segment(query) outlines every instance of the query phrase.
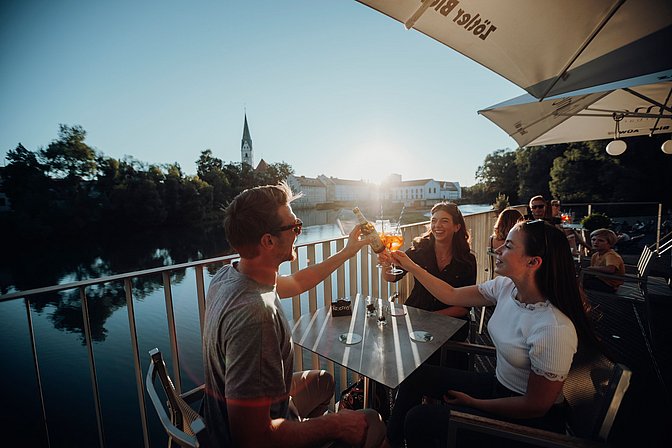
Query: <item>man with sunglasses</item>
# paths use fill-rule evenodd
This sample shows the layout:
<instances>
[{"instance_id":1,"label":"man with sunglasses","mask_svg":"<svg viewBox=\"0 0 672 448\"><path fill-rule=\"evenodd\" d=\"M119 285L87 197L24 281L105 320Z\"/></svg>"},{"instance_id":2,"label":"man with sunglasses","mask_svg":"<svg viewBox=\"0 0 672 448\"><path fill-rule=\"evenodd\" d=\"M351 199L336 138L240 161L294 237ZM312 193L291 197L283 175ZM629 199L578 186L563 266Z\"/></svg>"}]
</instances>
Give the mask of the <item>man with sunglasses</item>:
<instances>
[{"instance_id":1,"label":"man with sunglasses","mask_svg":"<svg viewBox=\"0 0 672 448\"><path fill-rule=\"evenodd\" d=\"M312 288L367 244L358 225L350 234L347 244L342 250L320 263L309 266L288 276L279 276L279 264L296 259L295 242L302 229L302 223L293 212L290 203L297 198L286 183L249 188L237 196L225 209L224 226L229 244L240 254L240 260L224 266L213 278L208 289L203 337L204 372L206 391L202 407L211 446L255 447L260 446L285 447L320 446L330 443L370 447L379 446L384 437L385 427L376 411L343 410L337 413L325 414L334 393L334 380L328 372L317 370L293 373L293 351L290 327L278 299L295 296Z\"/></svg>"},{"instance_id":2,"label":"man with sunglasses","mask_svg":"<svg viewBox=\"0 0 672 448\"><path fill-rule=\"evenodd\" d=\"M531 198L529 202L529 206L531 213L529 217L531 220L542 219L546 216L546 201L542 195L538 195Z\"/></svg>"}]
</instances>

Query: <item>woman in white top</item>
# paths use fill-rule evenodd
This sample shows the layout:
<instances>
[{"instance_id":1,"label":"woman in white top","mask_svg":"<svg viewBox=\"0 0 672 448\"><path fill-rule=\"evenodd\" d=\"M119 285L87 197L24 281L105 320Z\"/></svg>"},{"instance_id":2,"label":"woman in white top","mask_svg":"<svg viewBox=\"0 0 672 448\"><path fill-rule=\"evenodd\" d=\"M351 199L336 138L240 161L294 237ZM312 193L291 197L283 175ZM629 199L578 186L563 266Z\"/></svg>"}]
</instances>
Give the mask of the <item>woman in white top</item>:
<instances>
[{"instance_id":1,"label":"woman in white top","mask_svg":"<svg viewBox=\"0 0 672 448\"><path fill-rule=\"evenodd\" d=\"M564 424L562 408L562 387L579 343L595 344L595 339L584 309L567 240L563 232L542 220L518 223L510 231L504 244L495 249L495 271L499 277L479 285L455 288L436 278L414 263L402 252L397 251L392 254L395 262L411 273L438 299L447 304L461 306L496 306L487 328L498 353L495 375L424 365L410 376L401 386L388 424L387 441L391 446L401 446L405 438L408 446L444 446L450 409L465 409L469 412L551 430L562 431ZM444 401L437 405L419 405L424 395Z\"/></svg>"}]
</instances>

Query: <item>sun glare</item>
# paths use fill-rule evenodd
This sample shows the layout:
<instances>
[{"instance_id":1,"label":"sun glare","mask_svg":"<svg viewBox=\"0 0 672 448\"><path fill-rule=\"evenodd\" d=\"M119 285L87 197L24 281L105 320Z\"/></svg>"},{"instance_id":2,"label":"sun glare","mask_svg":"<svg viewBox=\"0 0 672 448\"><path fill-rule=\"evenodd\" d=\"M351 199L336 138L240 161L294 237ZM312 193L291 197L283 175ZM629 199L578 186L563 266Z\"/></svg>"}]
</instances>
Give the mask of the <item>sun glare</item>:
<instances>
[{"instance_id":1,"label":"sun glare","mask_svg":"<svg viewBox=\"0 0 672 448\"><path fill-rule=\"evenodd\" d=\"M342 177L355 180L361 179L373 183L380 185L391 174L403 174L404 156L404 152L396 145L378 141L362 143L345 157L343 161L343 168L347 170L347 176Z\"/></svg>"}]
</instances>

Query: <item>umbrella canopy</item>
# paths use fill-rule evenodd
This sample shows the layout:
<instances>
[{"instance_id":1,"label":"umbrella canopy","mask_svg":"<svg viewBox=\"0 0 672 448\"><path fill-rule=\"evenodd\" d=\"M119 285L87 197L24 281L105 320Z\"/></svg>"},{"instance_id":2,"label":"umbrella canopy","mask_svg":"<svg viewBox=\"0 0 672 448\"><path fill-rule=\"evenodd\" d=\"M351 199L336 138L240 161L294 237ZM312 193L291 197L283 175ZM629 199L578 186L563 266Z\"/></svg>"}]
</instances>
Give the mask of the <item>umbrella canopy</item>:
<instances>
[{"instance_id":1,"label":"umbrella canopy","mask_svg":"<svg viewBox=\"0 0 672 448\"><path fill-rule=\"evenodd\" d=\"M541 98L665 70L672 68L669 45L672 40L672 0L566 0L560 1L512 0L357 0L405 24L408 29L413 28L437 40L506 78L536 97Z\"/></svg>"},{"instance_id":2,"label":"umbrella canopy","mask_svg":"<svg viewBox=\"0 0 672 448\"><path fill-rule=\"evenodd\" d=\"M512 137L520 147L645 135L672 133L672 107L670 99L672 92L672 70L553 97L540 101L527 94L477 112L496 124ZM620 132L620 136L615 136L617 119Z\"/></svg>"}]
</instances>

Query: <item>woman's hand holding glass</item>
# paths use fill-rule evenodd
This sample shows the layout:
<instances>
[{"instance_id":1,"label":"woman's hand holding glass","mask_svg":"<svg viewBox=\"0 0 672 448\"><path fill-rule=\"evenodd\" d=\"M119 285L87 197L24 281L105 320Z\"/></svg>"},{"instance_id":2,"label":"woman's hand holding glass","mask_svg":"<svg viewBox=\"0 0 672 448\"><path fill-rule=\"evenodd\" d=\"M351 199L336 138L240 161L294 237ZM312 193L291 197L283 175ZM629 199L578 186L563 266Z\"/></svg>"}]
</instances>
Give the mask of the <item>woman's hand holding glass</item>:
<instances>
[{"instance_id":1,"label":"woman's hand holding glass","mask_svg":"<svg viewBox=\"0 0 672 448\"><path fill-rule=\"evenodd\" d=\"M384 243L387 248L390 252L399 250L403 244L404 240L402 232L398 225L391 230L386 233ZM388 274L397 275L404 273L405 271L395 266L395 261L393 256L392 258L392 263L390 268L387 272Z\"/></svg>"},{"instance_id":2,"label":"woman's hand holding glass","mask_svg":"<svg viewBox=\"0 0 672 448\"><path fill-rule=\"evenodd\" d=\"M391 263L401 267L404 270L408 272L413 273L413 268L419 266L411 260L405 252L396 250L398 251L387 252L387 256L389 257Z\"/></svg>"}]
</instances>

